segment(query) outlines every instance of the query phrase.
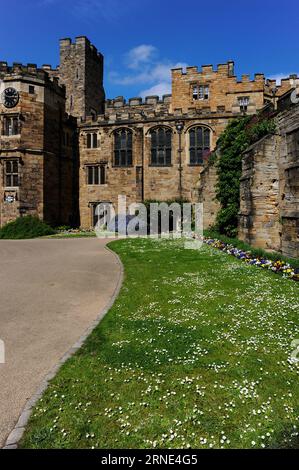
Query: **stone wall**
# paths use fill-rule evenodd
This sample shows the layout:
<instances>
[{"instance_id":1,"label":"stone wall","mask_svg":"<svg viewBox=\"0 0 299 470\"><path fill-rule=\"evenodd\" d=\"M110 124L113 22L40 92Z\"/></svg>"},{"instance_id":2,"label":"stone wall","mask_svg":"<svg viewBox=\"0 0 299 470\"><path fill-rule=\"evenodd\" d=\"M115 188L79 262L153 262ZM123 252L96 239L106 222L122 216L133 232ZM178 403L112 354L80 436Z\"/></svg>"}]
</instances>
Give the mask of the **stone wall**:
<instances>
[{"instance_id":1,"label":"stone wall","mask_svg":"<svg viewBox=\"0 0 299 470\"><path fill-rule=\"evenodd\" d=\"M293 105L289 103L288 109L278 114L276 118L277 126L277 135L268 136L255 144L244 153L241 183L241 201L239 225L239 237L254 246L269 250L281 251L283 255L296 258L299 254L299 110L299 105Z\"/></svg>"},{"instance_id":2,"label":"stone wall","mask_svg":"<svg viewBox=\"0 0 299 470\"><path fill-rule=\"evenodd\" d=\"M217 215L220 208L220 204L216 197L216 188L218 179L216 162L212 164L206 164L202 172L201 172L198 184L199 200L203 205L203 225L204 229L208 229L212 228L215 224Z\"/></svg>"},{"instance_id":3,"label":"stone wall","mask_svg":"<svg viewBox=\"0 0 299 470\"><path fill-rule=\"evenodd\" d=\"M281 192L281 203L280 212L282 227L281 248L284 255L292 257L299 257L299 105L295 105L288 110L282 113L278 117L278 124L281 135L280 158Z\"/></svg>"},{"instance_id":4,"label":"stone wall","mask_svg":"<svg viewBox=\"0 0 299 470\"><path fill-rule=\"evenodd\" d=\"M249 75L243 75L240 81L234 74L234 62L230 61L225 64L219 64L215 71L212 65L203 65L199 71L198 67L187 67L185 74L182 68L172 69L172 97L171 110L173 111L180 109L185 113L193 109L199 109L211 112L228 111L234 114L240 113L240 109L239 98L245 97L249 100L246 114L253 114L263 107L267 101L273 102L273 96L272 91L276 85L275 80L265 80L264 74L258 73L254 75L254 80L251 80ZM281 85L277 87L277 91L276 96L278 97L294 86L294 82L298 81L297 76L292 76L282 80ZM209 86L209 97L205 99L193 100L193 94L194 86L203 86Z\"/></svg>"},{"instance_id":5,"label":"stone wall","mask_svg":"<svg viewBox=\"0 0 299 470\"><path fill-rule=\"evenodd\" d=\"M194 202L198 202L198 180L204 165L191 165L189 154L189 131L195 126L202 126L211 130L211 151L215 146L218 138L224 129L228 122L230 115L220 114L215 113L212 117L203 113L172 115L167 111L168 101L159 101L156 96L150 99L157 102L149 104L149 98L146 102L134 105L125 103L120 99L108 104L105 116L99 116L96 122L91 119L80 124L80 206L81 226L90 227L92 222L92 208L97 202L108 201L116 205L119 195L126 195L128 203L146 200L155 200L166 201L180 199L179 142L179 135L176 129L176 124L178 120L184 123L184 129L181 136L182 162L182 198ZM172 131L172 160L169 166L152 166L151 161L151 130L159 126L164 126ZM116 167L114 163L114 132L122 128L130 128L133 132L133 163L131 167ZM102 185L87 185L87 167L93 164L104 165L106 170L106 183ZM96 133L98 137L98 149L87 149L87 133Z\"/></svg>"},{"instance_id":6,"label":"stone wall","mask_svg":"<svg viewBox=\"0 0 299 470\"><path fill-rule=\"evenodd\" d=\"M275 135L273 136L267 136L252 146L244 153L242 165L242 175L240 185L240 201L239 238L257 247L269 250L280 251L280 225L279 194L280 188L279 165L279 155L278 153L280 137Z\"/></svg>"}]
</instances>

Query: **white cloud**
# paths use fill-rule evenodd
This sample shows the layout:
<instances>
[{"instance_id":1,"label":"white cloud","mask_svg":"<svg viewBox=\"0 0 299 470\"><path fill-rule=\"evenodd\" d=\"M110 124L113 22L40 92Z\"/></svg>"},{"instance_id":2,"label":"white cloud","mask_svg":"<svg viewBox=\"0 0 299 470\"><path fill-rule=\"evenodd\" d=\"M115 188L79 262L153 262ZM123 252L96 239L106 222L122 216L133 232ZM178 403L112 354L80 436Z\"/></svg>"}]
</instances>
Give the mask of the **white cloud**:
<instances>
[{"instance_id":1,"label":"white cloud","mask_svg":"<svg viewBox=\"0 0 299 470\"><path fill-rule=\"evenodd\" d=\"M161 82L148 89L141 91L140 94L141 97L144 98L147 96L156 96L156 95L160 97L166 94L171 94L171 83L169 82Z\"/></svg>"},{"instance_id":2,"label":"white cloud","mask_svg":"<svg viewBox=\"0 0 299 470\"><path fill-rule=\"evenodd\" d=\"M187 64L173 64L169 62L167 64L163 63L157 63L155 64L151 63L146 66L135 67L137 73L123 76L116 72L110 72L110 79L116 84L123 85L148 84L152 83L156 81L161 82L166 81L170 81L171 75L171 69L178 67L185 67Z\"/></svg>"},{"instance_id":3,"label":"white cloud","mask_svg":"<svg viewBox=\"0 0 299 470\"><path fill-rule=\"evenodd\" d=\"M292 73L280 73L272 75L269 77L268 78L272 80L276 80L277 85L279 85L281 84L281 80L285 78L289 78L290 75L292 75Z\"/></svg>"},{"instance_id":4,"label":"white cloud","mask_svg":"<svg viewBox=\"0 0 299 470\"><path fill-rule=\"evenodd\" d=\"M142 64L147 63L152 61L154 56L157 51L156 47L149 45L144 44L139 46L138 46L130 50L127 54L126 61L127 59L127 66L132 69L136 69L140 67Z\"/></svg>"},{"instance_id":5,"label":"white cloud","mask_svg":"<svg viewBox=\"0 0 299 470\"><path fill-rule=\"evenodd\" d=\"M144 85L144 90L140 92L141 97L153 94L160 96L171 92L171 69L180 67L184 68L188 65L184 63L174 63L166 59L159 59L158 55L158 51L155 46L147 44L143 44L130 50L124 57L127 70L124 74L114 71L110 72L109 77L114 84L125 86Z\"/></svg>"}]
</instances>

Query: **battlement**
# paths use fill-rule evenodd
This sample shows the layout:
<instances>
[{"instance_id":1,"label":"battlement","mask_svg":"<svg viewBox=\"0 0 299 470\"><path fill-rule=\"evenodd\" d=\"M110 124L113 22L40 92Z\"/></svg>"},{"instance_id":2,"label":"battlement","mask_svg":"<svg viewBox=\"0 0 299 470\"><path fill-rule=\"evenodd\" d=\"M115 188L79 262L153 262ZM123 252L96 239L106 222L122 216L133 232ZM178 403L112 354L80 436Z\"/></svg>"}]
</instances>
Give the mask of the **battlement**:
<instances>
[{"instance_id":1,"label":"battlement","mask_svg":"<svg viewBox=\"0 0 299 470\"><path fill-rule=\"evenodd\" d=\"M55 68L54 68L49 64L43 64L41 68L49 73L57 73L58 75L59 71L59 66L58 66Z\"/></svg>"},{"instance_id":2,"label":"battlement","mask_svg":"<svg viewBox=\"0 0 299 470\"><path fill-rule=\"evenodd\" d=\"M235 83L244 83L265 82L270 85L273 84L277 84L276 80L266 79L264 73L255 73L252 81L249 74L243 74L240 81L234 73L234 61L229 61L225 64L218 64L216 69L214 69L213 65L202 65L201 70L196 66L190 66L186 67L186 72L183 71L183 68L175 68L171 69L172 74L173 78L181 76L190 76L199 75L204 77L206 75L216 74L227 75L235 80ZM297 74L292 74L288 77L282 78L281 83L278 87L288 85L293 82L296 82L299 78Z\"/></svg>"},{"instance_id":3,"label":"battlement","mask_svg":"<svg viewBox=\"0 0 299 470\"><path fill-rule=\"evenodd\" d=\"M25 64L18 63L14 62L11 66L5 61L0 61L0 77L4 79L14 78L15 79L19 78L22 79L26 78L31 80L36 81L42 82L48 86L53 87L57 93L65 93L65 89L64 86L59 84L59 80L57 76L52 75L48 72L56 72L58 71L51 68L45 68L45 66L40 68L35 64L30 63L25 65Z\"/></svg>"},{"instance_id":4,"label":"battlement","mask_svg":"<svg viewBox=\"0 0 299 470\"><path fill-rule=\"evenodd\" d=\"M272 97L274 93L277 97L284 95L285 93L291 89L296 88L299 86L299 78L297 74L292 74L288 77L280 79L282 83L278 84L276 79L267 79L266 82L265 91Z\"/></svg>"},{"instance_id":5,"label":"battlement","mask_svg":"<svg viewBox=\"0 0 299 470\"><path fill-rule=\"evenodd\" d=\"M190 108L186 111L184 111L180 108L175 108L172 114L167 107L158 109L144 106L145 107L134 108L124 107L115 109L111 108L107 109L105 114L102 114L96 117L89 115L84 118L81 118L79 126L82 128L95 127L106 125L124 125L130 123L136 123L158 121L162 122L165 121L176 121L178 118L187 120L192 119L200 119L224 117L228 119L232 116L231 112L220 108L213 112L209 107L199 109L197 108Z\"/></svg>"},{"instance_id":6,"label":"battlement","mask_svg":"<svg viewBox=\"0 0 299 470\"><path fill-rule=\"evenodd\" d=\"M172 79L178 79L181 77L190 78L190 80L203 79L216 79L218 75L220 79L226 77L232 80L232 83L253 83L264 82L265 78L264 74L260 73L255 74L252 81L249 74L243 74L239 80L235 73L235 66L234 61L230 60L226 63L218 64L215 69L212 64L202 65L200 69L196 66L190 66L186 67L185 73L181 67L171 69Z\"/></svg>"},{"instance_id":7,"label":"battlement","mask_svg":"<svg viewBox=\"0 0 299 470\"><path fill-rule=\"evenodd\" d=\"M127 100L122 96L117 97L113 99L106 100L106 104L107 108L123 108L129 106L129 107L148 106L155 106L159 104L166 105L170 104L171 100L171 94L163 95L161 100L159 96L153 95L155 96L147 96L143 99L142 97L134 97Z\"/></svg>"},{"instance_id":8,"label":"battlement","mask_svg":"<svg viewBox=\"0 0 299 470\"><path fill-rule=\"evenodd\" d=\"M61 52L68 53L75 50L79 50L83 48L88 51L94 56L103 59L103 56L97 49L89 40L86 36L76 36L74 43L71 38L66 38L60 39L60 48Z\"/></svg>"},{"instance_id":9,"label":"battlement","mask_svg":"<svg viewBox=\"0 0 299 470\"><path fill-rule=\"evenodd\" d=\"M201 70L196 66L186 66L186 71L185 73L182 67L180 67L171 69L172 75L173 76L188 75L186 76L200 74L205 75L216 74L220 74L230 76L234 76L234 62L231 60L224 64L218 64L215 70L212 64L206 65L202 65Z\"/></svg>"}]
</instances>

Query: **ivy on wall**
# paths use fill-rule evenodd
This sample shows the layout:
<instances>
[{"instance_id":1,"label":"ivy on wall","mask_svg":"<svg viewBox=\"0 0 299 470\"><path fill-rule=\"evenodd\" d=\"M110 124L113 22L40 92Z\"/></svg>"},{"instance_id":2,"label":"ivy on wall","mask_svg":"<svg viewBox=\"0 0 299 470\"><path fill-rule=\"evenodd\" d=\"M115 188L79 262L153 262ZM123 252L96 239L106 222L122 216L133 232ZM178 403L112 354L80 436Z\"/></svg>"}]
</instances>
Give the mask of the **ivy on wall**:
<instances>
[{"instance_id":1,"label":"ivy on wall","mask_svg":"<svg viewBox=\"0 0 299 470\"><path fill-rule=\"evenodd\" d=\"M217 166L218 181L216 189L216 196L220 203L221 207L216 220L216 229L222 234L232 237L237 236L238 216L240 205L240 179L242 171L242 154L248 146L256 142L267 135L275 132L275 123L273 119L260 119L259 116L248 116L231 121L217 142L217 153L219 156L216 164Z\"/></svg>"}]
</instances>

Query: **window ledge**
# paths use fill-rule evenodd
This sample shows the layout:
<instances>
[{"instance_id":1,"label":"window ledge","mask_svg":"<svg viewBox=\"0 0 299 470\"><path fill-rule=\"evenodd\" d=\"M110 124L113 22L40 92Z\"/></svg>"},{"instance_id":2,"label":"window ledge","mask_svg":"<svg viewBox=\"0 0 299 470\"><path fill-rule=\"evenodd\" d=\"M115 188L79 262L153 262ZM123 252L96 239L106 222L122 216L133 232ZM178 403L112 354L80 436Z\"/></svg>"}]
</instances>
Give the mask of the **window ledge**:
<instances>
[{"instance_id":1,"label":"window ledge","mask_svg":"<svg viewBox=\"0 0 299 470\"><path fill-rule=\"evenodd\" d=\"M106 183L102 184L98 183L100 184L87 184L89 183L85 184L89 187L108 187L108 184Z\"/></svg>"},{"instance_id":2,"label":"window ledge","mask_svg":"<svg viewBox=\"0 0 299 470\"><path fill-rule=\"evenodd\" d=\"M202 163L190 163L189 162L188 167L200 167L204 166L204 165L203 161Z\"/></svg>"},{"instance_id":3,"label":"window ledge","mask_svg":"<svg viewBox=\"0 0 299 470\"><path fill-rule=\"evenodd\" d=\"M5 186L3 189L5 190L3 191L18 191L20 187L21 186L8 186L10 187Z\"/></svg>"},{"instance_id":4,"label":"window ledge","mask_svg":"<svg viewBox=\"0 0 299 470\"><path fill-rule=\"evenodd\" d=\"M169 168L173 167L173 164L162 165L156 164L149 164L148 166L152 168Z\"/></svg>"},{"instance_id":5,"label":"window ledge","mask_svg":"<svg viewBox=\"0 0 299 470\"><path fill-rule=\"evenodd\" d=\"M128 169L134 168L134 165L112 165L112 168L119 169L123 169L130 168Z\"/></svg>"},{"instance_id":6,"label":"window ledge","mask_svg":"<svg viewBox=\"0 0 299 470\"><path fill-rule=\"evenodd\" d=\"M12 138L20 138L21 136L20 132L19 134L9 135L1 135L1 138L11 139Z\"/></svg>"}]
</instances>

